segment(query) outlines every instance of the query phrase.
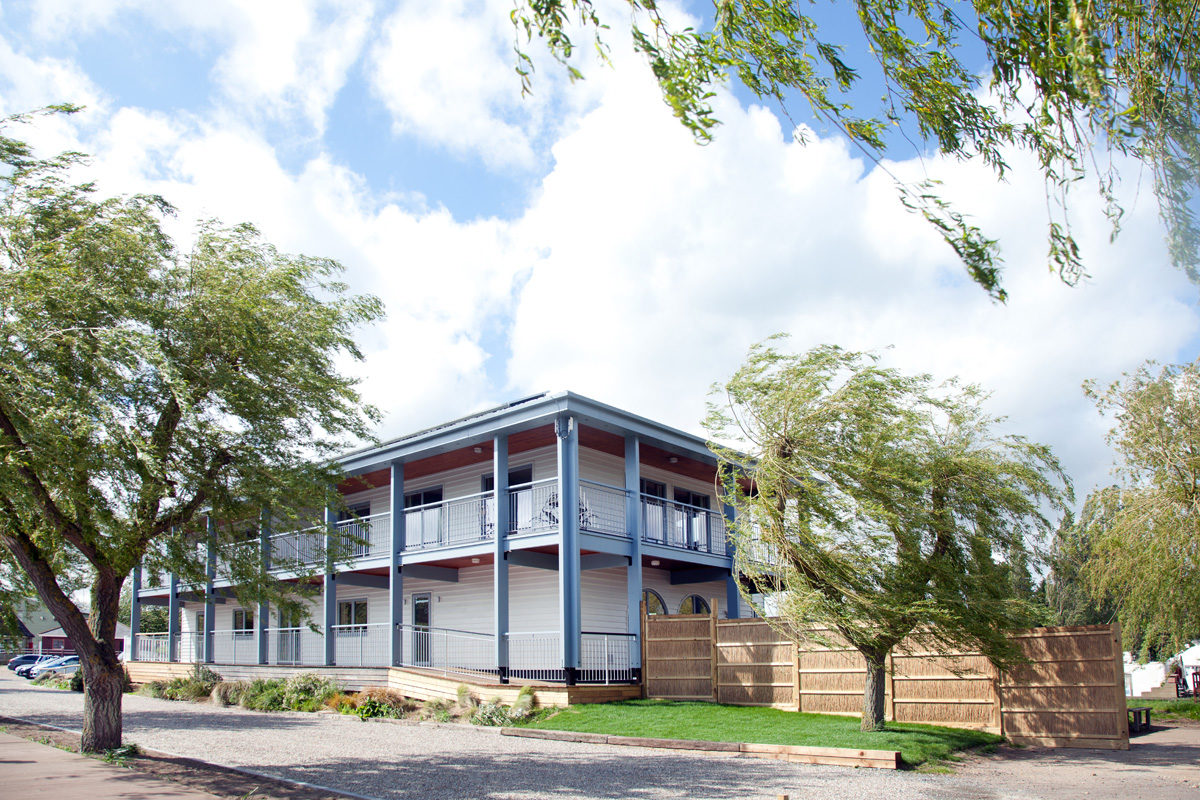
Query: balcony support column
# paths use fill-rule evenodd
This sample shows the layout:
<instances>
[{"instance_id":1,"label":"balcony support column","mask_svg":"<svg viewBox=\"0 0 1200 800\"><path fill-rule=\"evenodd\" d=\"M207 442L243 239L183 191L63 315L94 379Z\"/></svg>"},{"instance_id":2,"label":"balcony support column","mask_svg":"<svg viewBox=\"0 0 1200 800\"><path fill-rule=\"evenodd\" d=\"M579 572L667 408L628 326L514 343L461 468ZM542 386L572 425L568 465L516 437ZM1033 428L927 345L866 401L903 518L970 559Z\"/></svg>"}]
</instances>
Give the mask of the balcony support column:
<instances>
[{"instance_id":1,"label":"balcony support column","mask_svg":"<svg viewBox=\"0 0 1200 800\"><path fill-rule=\"evenodd\" d=\"M509 628L509 574L506 556L506 541L510 526L509 467L508 438L505 433L494 436L493 459L494 513L494 595L493 600L494 618L495 656L500 683L508 683L509 656L507 635Z\"/></svg>"},{"instance_id":2,"label":"balcony support column","mask_svg":"<svg viewBox=\"0 0 1200 800\"><path fill-rule=\"evenodd\" d=\"M390 665L399 666L403 660L403 609L404 601L401 562L406 540L404 501L404 463L397 461L390 464L390 526L389 593Z\"/></svg>"},{"instance_id":3,"label":"balcony support column","mask_svg":"<svg viewBox=\"0 0 1200 800\"><path fill-rule=\"evenodd\" d=\"M326 666L335 666L336 658L337 592L334 554L336 531L336 514L332 505L327 504L324 511L325 534L324 539L325 570L323 584L324 662Z\"/></svg>"},{"instance_id":4,"label":"balcony support column","mask_svg":"<svg viewBox=\"0 0 1200 800\"><path fill-rule=\"evenodd\" d=\"M579 483L578 424L576 419L568 415L556 417L555 426L557 443L560 540L559 554L560 624L563 668L567 685L575 685L580 665L581 603L579 537Z\"/></svg>"},{"instance_id":5,"label":"balcony support column","mask_svg":"<svg viewBox=\"0 0 1200 800\"><path fill-rule=\"evenodd\" d=\"M736 513L734 506L728 503L723 503L723 510L726 532L725 544L730 563L730 574L726 581L726 615L728 619L735 619L740 617L740 604L739 579L735 556L735 545L728 535L728 531L735 521Z\"/></svg>"},{"instance_id":6,"label":"balcony support column","mask_svg":"<svg viewBox=\"0 0 1200 800\"><path fill-rule=\"evenodd\" d=\"M176 663L179 659L180 617L178 583L178 576L173 572L169 575L168 584L169 595L168 600L168 660Z\"/></svg>"},{"instance_id":7,"label":"balcony support column","mask_svg":"<svg viewBox=\"0 0 1200 800\"><path fill-rule=\"evenodd\" d=\"M641 606L643 593L642 578L642 562L640 548L643 536L640 491L640 440L635 434L625 437L624 467L626 496L626 529L629 533L631 542L631 556L627 572L627 632L639 638L630 655L630 662L635 680L640 680L641 668L640 658Z\"/></svg>"},{"instance_id":8,"label":"balcony support column","mask_svg":"<svg viewBox=\"0 0 1200 800\"><path fill-rule=\"evenodd\" d=\"M263 601L258 604L256 624L257 650L257 663L261 665L269 662L269 606L267 602ZM259 542L260 550L261 568L264 575L269 574L271 567L271 517L268 508L263 508L260 514Z\"/></svg>"},{"instance_id":9,"label":"balcony support column","mask_svg":"<svg viewBox=\"0 0 1200 800\"><path fill-rule=\"evenodd\" d=\"M142 567L140 561L134 568L132 576L130 622L130 637L128 657L131 660L138 660L137 643L141 625L141 613L140 592L142 581Z\"/></svg>"},{"instance_id":10,"label":"balcony support column","mask_svg":"<svg viewBox=\"0 0 1200 800\"><path fill-rule=\"evenodd\" d=\"M210 513L206 518L206 555L205 606L203 640L203 662L208 663L214 663L215 602L214 585L216 570L217 549L216 544L216 522Z\"/></svg>"}]
</instances>

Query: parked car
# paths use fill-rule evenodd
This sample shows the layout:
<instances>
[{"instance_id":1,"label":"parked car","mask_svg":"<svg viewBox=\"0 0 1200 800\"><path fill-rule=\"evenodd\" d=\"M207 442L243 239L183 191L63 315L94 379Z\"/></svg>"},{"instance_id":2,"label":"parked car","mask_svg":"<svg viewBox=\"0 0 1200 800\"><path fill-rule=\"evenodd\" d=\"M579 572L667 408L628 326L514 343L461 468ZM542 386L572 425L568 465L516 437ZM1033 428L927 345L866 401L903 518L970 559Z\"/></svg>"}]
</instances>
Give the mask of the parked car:
<instances>
[{"instance_id":1,"label":"parked car","mask_svg":"<svg viewBox=\"0 0 1200 800\"><path fill-rule=\"evenodd\" d=\"M30 670L35 666L56 660L61 657L54 655L45 654L37 656L33 660L20 665L14 668L14 672L21 677L27 677Z\"/></svg>"},{"instance_id":2,"label":"parked car","mask_svg":"<svg viewBox=\"0 0 1200 800\"><path fill-rule=\"evenodd\" d=\"M15 670L16 674L22 677L29 678L33 677L33 671L38 668L51 665L66 657L63 655L50 655L34 663L19 667Z\"/></svg>"},{"instance_id":3,"label":"parked car","mask_svg":"<svg viewBox=\"0 0 1200 800\"><path fill-rule=\"evenodd\" d=\"M37 678L41 674L51 670L58 671L63 668L78 665L80 658L76 655L68 655L43 664L34 665L29 671L27 676L31 679Z\"/></svg>"},{"instance_id":4,"label":"parked car","mask_svg":"<svg viewBox=\"0 0 1200 800\"><path fill-rule=\"evenodd\" d=\"M52 657L34 653L17 655L7 662L8 669L15 671L18 667L28 665L35 663L40 659Z\"/></svg>"}]
</instances>

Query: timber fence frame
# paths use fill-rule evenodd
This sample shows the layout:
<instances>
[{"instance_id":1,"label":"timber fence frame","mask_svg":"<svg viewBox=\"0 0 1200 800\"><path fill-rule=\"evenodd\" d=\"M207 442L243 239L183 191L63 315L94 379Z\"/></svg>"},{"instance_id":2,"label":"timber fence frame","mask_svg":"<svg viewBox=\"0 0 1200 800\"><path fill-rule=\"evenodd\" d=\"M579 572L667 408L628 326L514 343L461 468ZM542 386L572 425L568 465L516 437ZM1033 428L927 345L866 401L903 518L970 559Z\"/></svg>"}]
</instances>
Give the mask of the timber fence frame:
<instances>
[{"instance_id":1,"label":"timber fence frame","mask_svg":"<svg viewBox=\"0 0 1200 800\"><path fill-rule=\"evenodd\" d=\"M1129 749L1129 738L1119 625L1038 628L1010 634L1028 661L1002 674L979 652L933 652L917 643L888 655L885 690L885 715L888 720L976 729L1002 734L1015 743L1046 746ZM643 690L645 697L762 706L812 713L860 716L866 673L864 658L854 648L825 646L803 641L800 648L762 619L719 619L718 601L713 599L710 614L648 616L642 608Z\"/></svg>"}]
</instances>

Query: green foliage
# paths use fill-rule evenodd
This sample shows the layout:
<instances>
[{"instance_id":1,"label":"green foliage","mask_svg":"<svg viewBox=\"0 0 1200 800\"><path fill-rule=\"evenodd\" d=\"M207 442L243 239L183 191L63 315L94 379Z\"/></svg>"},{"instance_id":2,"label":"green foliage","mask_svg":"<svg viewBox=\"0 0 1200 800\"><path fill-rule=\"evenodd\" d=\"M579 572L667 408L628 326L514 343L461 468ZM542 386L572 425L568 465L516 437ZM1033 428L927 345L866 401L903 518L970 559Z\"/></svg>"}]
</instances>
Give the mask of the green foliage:
<instances>
[{"instance_id":1,"label":"green foliage","mask_svg":"<svg viewBox=\"0 0 1200 800\"><path fill-rule=\"evenodd\" d=\"M968 5L947 0L913 3L860 0L849 6L781 0L720 0L709 30L671 27L653 0L627 0L634 47L646 57L668 106L701 144L710 141L718 123L711 101L714 88L732 77L760 98L777 103L785 114L799 100L886 172L887 129L896 129L921 155L932 149L953 158L979 160L1003 180L1014 152L1029 152L1042 172L1047 198L1047 262L1066 282L1075 283L1086 273L1067 215L1072 187L1091 172L1115 236L1123 213L1113 192L1128 158L1148 165L1173 261L1194 281L1200 280L1200 259L1193 199L1200 182L1200 53L1194 3L1172 0L1148 4L1135 0L1024 2L974 0ZM591 0L518 0L512 15L517 31L517 71L528 92L534 63L525 49L536 35L573 78L581 77L570 29L592 34L602 59L607 61L606 28ZM943 200L929 182L897 182L902 201L929 221L958 254L973 279L997 300L1005 300L997 244ZM885 86L879 106L854 98L859 79L868 72ZM834 38L857 22L867 47Z\"/></svg>"},{"instance_id":2,"label":"green foliage","mask_svg":"<svg viewBox=\"0 0 1200 800\"><path fill-rule=\"evenodd\" d=\"M475 708L478 703L476 698L471 694L470 687L465 684L459 684L456 690L457 704L459 708L467 710Z\"/></svg>"},{"instance_id":3,"label":"green foliage","mask_svg":"<svg viewBox=\"0 0 1200 800\"><path fill-rule=\"evenodd\" d=\"M286 679L283 696L283 708L296 711L316 711L322 707L327 698L341 693L341 686L335 681L313 673L300 673Z\"/></svg>"},{"instance_id":4,"label":"green foliage","mask_svg":"<svg viewBox=\"0 0 1200 800\"><path fill-rule=\"evenodd\" d=\"M933 385L928 375L911 376L879 365L873 356L824 345L801 355L784 354L763 343L752 348L747 361L718 392L706 423L721 468L723 499L737 509L729 533L736 546L736 568L779 601L777 624L786 635L833 643L839 637L860 651L872 668L881 671L886 655L905 639L937 649L978 649L999 665L1010 665L1020 657L1004 632L1038 621L1028 600L1031 547L1051 529L1042 508L1060 508L1071 495L1069 482L1048 447L994 431L1000 421L983 412L984 396L976 386ZM882 725L882 687L873 702L869 685L864 701L864 724Z\"/></svg>"},{"instance_id":5,"label":"green foliage","mask_svg":"<svg viewBox=\"0 0 1200 800\"><path fill-rule=\"evenodd\" d=\"M137 744L131 743L115 748L106 749L102 752L101 758L104 762L124 767L130 767L129 761L134 758L142 754L140 748Z\"/></svg>"},{"instance_id":6,"label":"green foliage","mask_svg":"<svg viewBox=\"0 0 1200 800\"><path fill-rule=\"evenodd\" d=\"M1120 457L1113 470L1117 484L1094 491L1086 501L1078 526L1080 539L1091 545L1084 572L1093 597L1115 601L1126 645L1144 656L1166 656L1183 648L1200 636L1200 491L1200 362L1160 368L1150 362L1104 389L1090 382L1084 387L1101 412L1114 420L1107 440Z\"/></svg>"},{"instance_id":7,"label":"green foliage","mask_svg":"<svg viewBox=\"0 0 1200 800\"><path fill-rule=\"evenodd\" d=\"M166 694L167 681L150 681L140 686L135 693L139 695L160 699L167 699Z\"/></svg>"},{"instance_id":8,"label":"green foliage","mask_svg":"<svg viewBox=\"0 0 1200 800\"><path fill-rule=\"evenodd\" d=\"M654 700L633 700L610 703L578 705L532 722L534 728L656 738L794 745L899 750L906 765L915 766L933 759L943 759L954 752L1002 741L1002 737L982 732L915 724L893 724L883 733L864 733L858 730L858 721L842 716L802 713L770 708L721 705L713 703Z\"/></svg>"},{"instance_id":9,"label":"green foliage","mask_svg":"<svg viewBox=\"0 0 1200 800\"><path fill-rule=\"evenodd\" d=\"M365 721L372 718L395 718L398 716L394 707L378 699L369 697L358 704L354 712L361 720Z\"/></svg>"},{"instance_id":10,"label":"green foliage","mask_svg":"<svg viewBox=\"0 0 1200 800\"><path fill-rule=\"evenodd\" d=\"M241 706L250 710L267 711L276 711L285 710L284 698L285 684L284 679L256 679L248 684L243 691L240 700Z\"/></svg>"},{"instance_id":11,"label":"green foliage","mask_svg":"<svg viewBox=\"0 0 1200 800\"><path fill-rule=\"evenodd\" d=\"M1086 584L1085 568L1092 551L1091 533L1092 527L1090 521L1096 508L1089 498L1085 503L1078 523L1073 514L1067 514L1056 531L1047 561L1049 568L1043 586L1044 599L1050 616L1050 623L1058 625L1078 625L1109 624L1116 616L1116 607L1111 597L1105 596L1097 599Z\"/></svg>"},{"instance_id":12,"label":"green foliage","mask_svg":"<svg viewBox=\"0 0 1200 800\"><path fill-rule=\"evenodd\" d=\"M352 334L382 316L382 306L374 297L350 295L338 278L342 266L329 259L280 253L250 226L203 222L189 250L180 251L163 228L172 206L155 195L98 198L93 185L71 182L80 154L37 160L26 145L0 133L0 375L0 580L20 570L81 651L108 672L120 669L113 645L123 583L135 565L145 560L148 574L175 572L185 581L203 582L205 566L196 542L206 536L202 512L219 521L215 538L230 545L220 567L247 606L266 601L293 612L306 582L277 582L262 573L256 545L245 540L265 507L277 526L304 527L325 503L327 487L340 478L330 455L369 437L377 412L362 403L354 380L337 369L342 357L361 358ZM84 728L84 749L105 749L120 737L98 708ZM85 620L68 596L84 577L90 583L92 620ZM25 119L18 116L3 121L6 130Z\"/></svg>"},{"instance_id":13,"label":"green foliage","mask_svg":"<svg viewBox=\"0 0 1200 800\"><path fill-rule=\"evenodd\" d=\"M68 690L75 692L83 692L84 688L83 675L82 669L78 669L68 677L66 682Z\"/></svg>"},{"instance_id":14,"label":"green foliage","mask_svg":"<svg viewBox=\"0 0 1200 800\"><path fill-rule=\"evenodd\" d=\"M211 696L212 700L222 706L229 706L238 705L245 690L248 685L245 681L222 681L215 684L211 692Z\"/></svg>"}]
</instances>

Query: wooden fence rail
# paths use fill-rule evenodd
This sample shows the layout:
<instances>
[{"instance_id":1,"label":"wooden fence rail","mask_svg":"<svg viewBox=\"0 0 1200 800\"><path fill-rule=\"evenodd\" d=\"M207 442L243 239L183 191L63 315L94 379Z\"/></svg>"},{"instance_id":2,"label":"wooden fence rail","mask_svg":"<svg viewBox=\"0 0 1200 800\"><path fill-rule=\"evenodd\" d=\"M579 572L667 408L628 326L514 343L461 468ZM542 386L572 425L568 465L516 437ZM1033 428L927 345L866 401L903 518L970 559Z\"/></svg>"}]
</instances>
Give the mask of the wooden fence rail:
<instances>
[{"instance_id":1,"label":"wooden fence rail","mask_svg":"<svg viewBox=\"0 0 1200 800\"><path fill-rule=\"evenodd\" d=\"M979 652L930 652L919 647L901 647L888 658L884 709L889 720L979 729L1003 734L1016 743L1052 746L1128 749L1128 729L1119 628L1115 625L1040 628L1011 634L1028 661L1003 675ZM813 713L860 715L866 674L865 661L854 648L822 646L804 641L799 647L762 619L720 619L717 601L711 601L712 614L643 616L643 683L646 696L682 700L712 700L728 704L766 706Z\"/></svg>"}]
</instances>

